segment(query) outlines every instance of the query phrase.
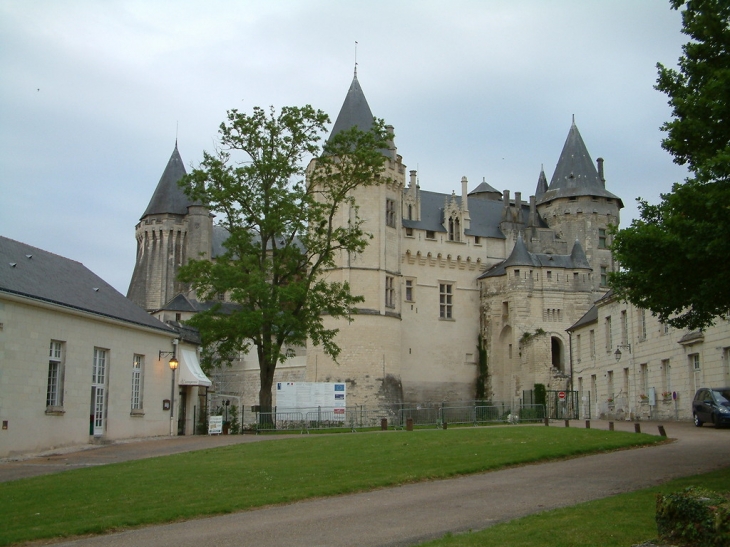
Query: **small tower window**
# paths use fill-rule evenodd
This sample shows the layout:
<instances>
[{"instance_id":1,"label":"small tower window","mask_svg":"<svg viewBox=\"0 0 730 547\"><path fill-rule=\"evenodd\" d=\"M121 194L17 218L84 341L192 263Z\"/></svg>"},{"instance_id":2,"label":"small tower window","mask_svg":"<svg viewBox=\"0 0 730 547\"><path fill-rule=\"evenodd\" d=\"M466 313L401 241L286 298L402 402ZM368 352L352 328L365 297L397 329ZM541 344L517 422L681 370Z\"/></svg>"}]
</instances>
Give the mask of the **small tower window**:
<instances>
[{"instance_id":1,"label":"small tower window","mask_svg":"<svg viewBox=\"0 0 730 547\"><path fill-rule=\"evenodd\" d=\"M598 248L601 249L606 249L607 247L607 242L606 229L599 229L598 232L599 237L598 238Z\"/></svg>"},{"instance_id":2,"label":"small tower window","mask_svg":"<svg viewBox=\"0 0 730 547\"><path fill-rule=\"evenodd\" d=\"M396 221L395 205L395 201L391 199L386 199L386 225L390 227L395 227Z\"/></svg>"}]
</instances>

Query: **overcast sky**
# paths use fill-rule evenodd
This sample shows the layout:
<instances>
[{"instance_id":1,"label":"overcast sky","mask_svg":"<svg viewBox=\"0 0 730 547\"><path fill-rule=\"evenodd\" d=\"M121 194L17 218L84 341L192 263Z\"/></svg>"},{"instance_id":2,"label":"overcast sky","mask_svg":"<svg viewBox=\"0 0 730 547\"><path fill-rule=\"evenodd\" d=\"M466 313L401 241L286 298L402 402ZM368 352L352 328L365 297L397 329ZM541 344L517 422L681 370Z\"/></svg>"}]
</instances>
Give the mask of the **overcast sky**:
<instances>
[{"instance_id":1,"label":"overcast sky","mask_svg":"<svg viewBox=\"0 0 730 547\"><path fill-rule=\"evenodd\" d=\"M682 17L663 0L506 0L240 1L2 0L0 12L0 234L79 261L126 295L135 260L134 226L145 209L177 141L185 166L198 165L204 150L212 150L227 109L310 104L336 118L352 79L357 40L358 78L374 114L395 127L397 148L409 170L418 168L421 189L459 194L461 176L468 176L470 190L484 179L497 189L533 195L542 164L550 181L573 116L593 159L604 157L607 190L623 198L622 227L637 216L636 196L654 202L687 174L661 148L661 125L670 115L666 96L653 89L657 62L674 67L686 37L680 33Z\"/></svg>"}]
</instances>

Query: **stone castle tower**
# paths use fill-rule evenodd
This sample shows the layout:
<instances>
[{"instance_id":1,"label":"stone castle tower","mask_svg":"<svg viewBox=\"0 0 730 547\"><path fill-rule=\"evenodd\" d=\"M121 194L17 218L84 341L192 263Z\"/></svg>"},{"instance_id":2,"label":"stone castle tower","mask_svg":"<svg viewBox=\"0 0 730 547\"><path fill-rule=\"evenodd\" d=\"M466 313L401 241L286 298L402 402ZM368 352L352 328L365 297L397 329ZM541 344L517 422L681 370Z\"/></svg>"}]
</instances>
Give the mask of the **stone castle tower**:
<instances>
[{"instance_id":1,"label":"stone castle tower","mask_svg":"<svg viewBox=\"0 0 730 547\"><path fill-rule=\"evenodd\" d=\"M171 156L148 205L135 229L135 236L137 243L136 261L127 297L149 312L157 311L177 295L189 292L189 288L177 280L178 268L190 258L212 258L213 228L211 216L206 208L191 201L178 185L178 181L187 174L176 144Z\"/></svg>"}]
</instances>

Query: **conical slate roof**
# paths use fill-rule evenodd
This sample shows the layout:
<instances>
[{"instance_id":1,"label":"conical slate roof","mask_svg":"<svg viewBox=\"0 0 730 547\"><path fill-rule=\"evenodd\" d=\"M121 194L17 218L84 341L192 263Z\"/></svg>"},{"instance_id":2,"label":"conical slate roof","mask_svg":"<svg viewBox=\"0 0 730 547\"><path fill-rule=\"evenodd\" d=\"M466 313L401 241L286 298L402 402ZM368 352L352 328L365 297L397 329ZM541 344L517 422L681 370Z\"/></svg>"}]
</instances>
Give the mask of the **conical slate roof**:
<instances>
[{"instance_id":1,"label":"conical slate roof","mask_svg":"<svg viewBox=\"0 0 730 547\"><path fill-rule=\"evenodd\" d=\"M330 134L330 138L341 131L349 129L356 126L362 131L367 131L372 127L373 121L373 115L357 78L356 71L344 102Z\"/></svg>"},{"instance_id":2,"label":"conical slate roof","mask_svg":"<svg viewBox=\"0 0 730 547\"><path fill-rule=\"evenodd\" d=\"M581 268L592 269L588 261L584 251L578 239L576 239L570 256L574 268Z\"/></svg>"},{"instance_id":3,"label":"conical slate roof","mask_svg":"<svg viewBox=\"0 0 730 547\"><path fill-rule=\"evenodd\" d=\"M501 192L500 192L484 181L475 188L475 189L468 193L468 197L480 198L493 199L498 199L502 196Z\"/></svg>"},{"instance_id":4,"label":"conical slate roof","mask_svg":"<svg viewBox=\"0 0 730 547\"><path fill-rule=\"evenodd\" d=\"M503 267L518 266L539 266L539 264L534 261L532 256L527 249L522 238L520 234L510 255L503 264Z\"/></svg>"},{"instance_id":5,"label":"conical slate roof","mask_svg":"<svg viewBox=\"0 0 730 547\"><path fill-rule=\"evenodd\" d=\"M539 204L559 198L583 196L591 196L611 198L619 201L619 207L623 206L620 198L607 191L589 154L575 122L573 121L548 189L540 196L536 195Z\"/></svg>"},{"instance_id":6,"label":"conical slate roof","mask_svg":"<svg viewBox=\"0 0 730 547\"><path fill-rule=\"evenodd\" d=\"M373 125L373 115L358 81L356 69L353 79L343 104L330 134L329 140L338 133L356 126L362 131L369 131ZM381 149L382 154L394 160L394 151L389 149Z\"/></svg>"},{"instance_id":7,"label":"conical slate roof","mask_svg":"<svg viewBox=\"0 0 730 547\"><path fill-rule=\"evenodd\" d=\"M186 195L177 183L181 178L187 174L182 160L178 150L176 141L174 150L160 179L153 195L142 217L143 218L150 215L170 213L171 214L186 215L188 212L188 207L193 204L189 197Z\"/></svg>"}]
</instances>

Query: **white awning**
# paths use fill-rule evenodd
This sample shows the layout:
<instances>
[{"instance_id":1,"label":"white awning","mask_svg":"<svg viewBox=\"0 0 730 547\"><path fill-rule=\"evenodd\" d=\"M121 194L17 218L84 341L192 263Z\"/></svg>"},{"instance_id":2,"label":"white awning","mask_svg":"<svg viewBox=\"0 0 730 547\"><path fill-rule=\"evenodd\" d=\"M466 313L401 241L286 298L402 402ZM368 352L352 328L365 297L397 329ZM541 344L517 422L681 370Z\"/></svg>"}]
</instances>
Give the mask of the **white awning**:
<instances>
[{"instance_id":1,"label":"white awning","mask_svg":"<svg viewBox=\"0 0 730 547\"><path fill-rule=\"evenodd\" d=\"M182 386L186 385L195 386L201 386L210 387L212 383L201 369L196 352L188 349L181 349L180 356L179 379L178 384Z\"/></svg>"}]
</instances>

